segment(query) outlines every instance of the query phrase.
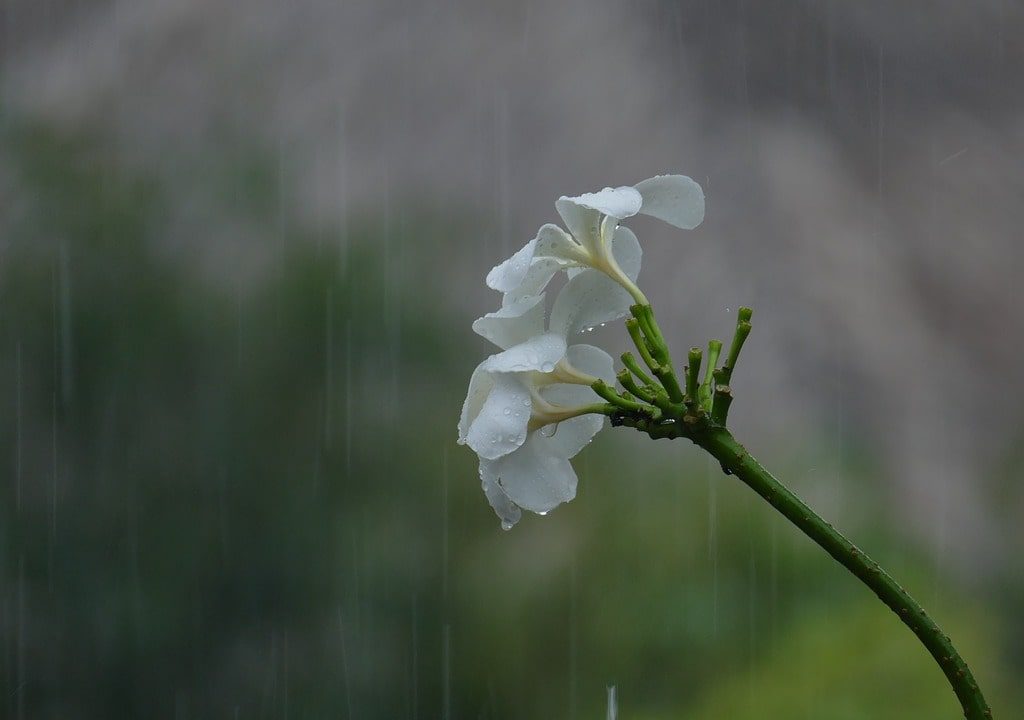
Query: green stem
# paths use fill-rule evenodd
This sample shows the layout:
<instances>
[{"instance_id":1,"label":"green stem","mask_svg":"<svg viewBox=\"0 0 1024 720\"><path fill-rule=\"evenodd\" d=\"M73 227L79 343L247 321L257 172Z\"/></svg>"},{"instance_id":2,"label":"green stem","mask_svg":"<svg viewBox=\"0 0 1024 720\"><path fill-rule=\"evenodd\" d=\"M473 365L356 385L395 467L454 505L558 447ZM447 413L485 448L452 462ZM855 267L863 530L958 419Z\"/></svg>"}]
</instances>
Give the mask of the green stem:
<instances>
[{"instance_id":1,"label":"green stem","mask_svg":"<svg viewBox=\"0 0 1024 720\"><path fill-rule=\"evenodd\" d=\"M600 397L608 401L608 403L616 407L622 411L640 414L653 419L658 419L662 416L660 410L656 407L642 403L627 397L621 395L603 381L599 379L590 386Z\"/></svg>"},{"instance_id":2,"label":"green stem","mask_svg":"<svg viewBox=\"0 0 1024 720\"><path fill-rule=\"evenodd\" d=\"M621 355L621 360L624 366L636 376L644 386L653 386L655 382L651 377L647 375L639 365L631 352L626 352Z\"/></svg>"},{"instance_id":3,"label":"green stem","mask_svg":"<svg viewBox=\"0 0 1024 720\"><path fill-rule=\"evenodd\" d=\"M707 365L703 381L698 392L699 396L698 400L701 407L708 412L712 411L711 405L714 388L713 374L717 368L717 363L723 346L720 340L711 340L708 344Z\"/></svg>"},{"instance_id":4,"label":"green stem","mask_svg":"<svg viewBox=\"0 0 1024 720\"><path fill-rule=\"evenodd\" d=\"M686 402L689 407L694 407L698 402L699 375L702 359L702 352L699 348L693 347L688 354L688 364L685 370L686 382Z\"/></svg>"},{"instance_id":5,"label":"green stem","mask_svg":"<svg viewBox=\"0 0 1024 720\"><path fill-rule=\"evenodd\" d=\"M627 391L640 400L652 405L656 399L656 395L645 388L640 387L633 378L629 371L625 369L616 374L617 380Z\"/></svg>"},{"instance_id":6,"label":"green stem","mask_svg":"<svg viewBox=\"0 0 1024 720\"><path fill-rule=\"evenodd\" d=\"M630 308L641 332L641 340L637 339L633 330L636 326L627 319L626 324L639 352L648 362L648 355L654 360L654 365L647 363L666 391L670 401L674 403L683 403L684 394L675 376L668 347L654 317L653 310L649 304L636 304Z\"/></svg>"},{"instance_id":7,"label":"green stem","mask_svg":"<svg viewBox=\"0 0 1024 720\"><path fill-rule=\"evenodd\" d=\"M763 498L866 585L908 626L938 663L960 702L967 720L991 720L991 712L969 668L949 639L913 598L876 563L814 512L753 458L724 427L712 427L690 438L721 462L724 471L735 475Z\"/></svg>"}]
</instances>

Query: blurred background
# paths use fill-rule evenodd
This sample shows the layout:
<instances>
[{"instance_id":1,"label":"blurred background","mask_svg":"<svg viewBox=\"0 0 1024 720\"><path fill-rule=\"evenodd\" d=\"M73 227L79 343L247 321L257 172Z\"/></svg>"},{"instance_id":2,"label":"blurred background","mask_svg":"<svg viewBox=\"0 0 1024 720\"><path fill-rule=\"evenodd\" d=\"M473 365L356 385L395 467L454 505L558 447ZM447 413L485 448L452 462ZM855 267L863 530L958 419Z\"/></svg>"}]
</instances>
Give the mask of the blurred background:
<instances>
[{"instance_id":1,"label":"blurred background","mask_svg":"<svg viewBox=\"0 0 1024 720\"><path fill-rule=\"evenodd\" d=\"M926 653L869 592L687 443L654 443L626 430L608 430L576 459L580 493L574 502L503 533L480 491L474 454L455 443L457 417L472 368L492 350L469 323L498 304L483 275L555 216L554 199L671 171L693 175L708 194L707 221L691 234L637 218L646 257L641 280L679 357L690 346L730 334L737 305L753 305L755 328L735 382L734 429L756 455L907 585L963 649L999 718L1024 717L1024 486L1021 482L1024 315L1019 283L1024 261L1024 6L1013 0L844 3L826 0L412 2L408 0L0 0L0 715L12 718L604 718L606 686L617 685L621 718L837 719L958 718L958 705ZM596 333L603 348L625 350L626 334L614 326Z\"/></svg>"}]
</instances>

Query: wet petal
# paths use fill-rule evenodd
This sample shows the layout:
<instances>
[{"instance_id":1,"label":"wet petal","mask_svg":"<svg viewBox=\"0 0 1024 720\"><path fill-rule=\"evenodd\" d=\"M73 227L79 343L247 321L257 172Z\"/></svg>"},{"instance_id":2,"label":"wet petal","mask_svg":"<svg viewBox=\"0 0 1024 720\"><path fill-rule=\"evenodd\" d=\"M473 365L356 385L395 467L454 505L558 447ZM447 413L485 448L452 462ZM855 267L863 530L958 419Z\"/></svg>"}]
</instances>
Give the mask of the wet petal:
<instances>
[{"instance_id":1,"label":"wet petal","mask_svg":"<svg viewBox=\"0 0 1024 720\"><path fill-rule=\"evenodd\" d=\"M511 501L522 508L539 513L545 513L575 497L577 482L576 474L568 460L548 453L547 446L536 440L538 433L532 433L529 440L518 450L497 460L490 467L496 482Z\"/></svg>"},{"instance_id":2,"label":"wet petal","mask_svg":"<svg viewBox=\"0 0 1024 720\"><path fill-rule=\"evenodd\" d=\"M593 255L598 252L600 241L600 232L602 216L599 211L577 204L572 198L563 197L556 202L556 208L572 236L586 249L587 253Z\"/></svg>"},{"instance_id":3,"label":"wet petal","mask_svg":"<svg viewBox=\"0 0 1024 720\"><path fill-rule=\"evenodd\" d=\"M637 188L622 186L615 188L607 187L600 191L592 193L586 193L579 196L569 197L564 196L559 199L558 204L568 203L588 209L594 210L602 215L606 215L620 220L637 214L641 209L643 198Z\"/></svg>"},{"instance_id":4,"label":"wet petal","mask_svg":"<svg viewBox=\"0 0 1024 720\"><path fill-rule=\"evenodd\" d=\"M545 448L544 452L553 456L566 459L571 459L590 443L595 435L602 430L605 425L606 416L598 414L589 414L563 421L559 423L540 428L532 433L533 442L540 444Z\"/></svg>"},{"instance_id":5,"label":"wet petal","mask_svg":"<svg viewBox=\"0 0 1024 720\"><path fill-rule=\"evenodd\" d=\"M524 372L532 370L547 373L553 371L555 365L564 357L567 345L564 337L556 333L549 332L529 339L487 359L483 365L487 371L495 373L505 373Z\"/></svg>"},{"instance_id":6,"label":"wet petal","mask_svg":"<svg viewBox=\"0 0 1024 720\"><path fill-rule=\"evenodd\" d=\"M643 197L643 203L639 212L659 219L681 229L692 229L700 225L704 217L705 207L704 193L700 185L690 178L682 175L661 175L639 182L635 187Z\"/></svg>"},{"instance_id":7,"label":"wet petal","mask_svg":"<svg viewBox=\"0 0 1024 720\"><path fill-rule=\"evenodd\" d=\"M493 268L486 277L486 283L490 288L503 292L511 291L520 285L529 270L534 253L537 240L533 239L509 258Z\"/></svg>"},{"instance_id":8,"label":"wet petal","mask_svg":"<svg viewBox=\"0 0 1024 720\"><path fill-rule=\"evenodd\" d=\"M631 281L636 281L641 268L642 250L635 234L628 228L620 226L615 230L611 245L612 253L617 263Z\"/></svg>"},{"instance_id":9,"label":"wet petal","mask_svg":"<svg viewBox=\"0 0 1024 720\"><path fill-rule=\"evenodd\" d=\"M556 203L556 208L573 237L593 256L598 257L601 251L601 223L605 216L621 219L635 215L642 207L642 196L634 187L606 188L596 193L589 193L574 197L562 197Z\"/></svg>"},{"instance_id":10,"label":"wet petal","mask_svg":"<svg viewBox=\"0 0 1024 720\"><path fill-rule=\"evenodd\" d=\"M534 258L550 258L558 261L564 266L572 266L586 260L585 254L581 253L579 245L575 242L569 234L556 225L548 223L542 226L538 232L534 253Z\"/></svg>"},{"instance_id":11,"label":"wet petal","mask_svg":"<svg viewBox=\"0 0 1024 720\"><path fill-rule=\"evenodd\" d=\"M564 268L573 268L587 262L589 257L565 231L553 224L546 224L539 229L535 242L532 259L528 268L517 287L504 292L503 305L508 305L538 294L543 291L557 272Z\"/></svg>"},{"instance_id":12,"label":"wet petal","mask_svg":"<svg viewBox=\"0 0 1024 720\"><path fill-rule=\"evenodd\" d=\"M494 465L496 461L481 459L479 465L479 471L482 488L491 506L501 521L502 527L507 530L514 526L521 517L521 510L505 494L497 482L497 477L494 471Z\"/></svg>"},{"instance_id":13,"label":"wet petal","mask_svg":"<svg viewBox=\"0 0 1024 720\"><path fill-rule=\"evenodd\" d=\"M605 415L591 413L537 429L532 433L530 442L538 443L544 446L544 452L566 459L572 458L582 450L605 425ZM589 386L565 384L559 384L546 387L540 391L543 398L549 402L558 406L570 408L586 406L601 401L599 397Z\"/></svg>"},{"instance_id":14,"label":"wet petal","mask_svg":"<svg viewBox=\"0 0 1024 720\"><path fill-rule=\"evenodd\" d=\"M526 438L531 406L529 391L520 379L514 375L492 375L493 385L476 417L471 423L467 433L466 443L482 458L493 459L509 454L521 446Z\"/></svg>"},{"instance_id":15,"label":"wet petal","mask_svg":"<svg viewBox=\"0 0 1024 720\"><path fill-rule=\"evenodd\" d=\"M506 305L495 312L489 313L473 322L472 329L479 335L487 339L504 350L521 343L544 332L545 316L544 294L529 296Z\"/></svg>"},{"instance_id":16,"label":"wet petal","mask_svg":"<svg viewBox=\"0 0 1024 720\"><path fill-rule=\"evenodd\" d=\"M576 344L568 347L565 360L577 370L601 379L612 386L616 382L616 377L613 358L606 352L600 348L586 344Z\"/></svg>"},{"instance_id":17,"label":"wet petal","mask_svg":"<svg viewBox=\"0 0 1024 720\"><path fill-rule=\"evenodd\" d=\"M467 436L470 426L479 414L494 383L489 373L484 370L485 361L474 370L470 380L468 392L462 410L458 426L458 444L466 444Z\"/></svg>"},{"instance_id":18,"label":"wet petal","mask_svg":"<svg viewBox=\"0 0 1024 720\"><path fill-rule=\"evenodd\" d=\"M558 260L551 258L534 258L530 268L521 284L512 291L505 293L502 300L503 307L528 300L543 292L551 280L563 266Z\"/></svg>"},{"instance_id":19,"label":"wet petal","mask_svg":"<svg viewBox=\"0 0 1024 720\"><path fill-rule=\"evenodd\" d=\"M549 327L551 332L570 338L583 331L626 316L633 301L629 293L618 284L602 273L595 270L587 270L571 278L561 290L552 309Z\"/></svg>"}]
</instances>

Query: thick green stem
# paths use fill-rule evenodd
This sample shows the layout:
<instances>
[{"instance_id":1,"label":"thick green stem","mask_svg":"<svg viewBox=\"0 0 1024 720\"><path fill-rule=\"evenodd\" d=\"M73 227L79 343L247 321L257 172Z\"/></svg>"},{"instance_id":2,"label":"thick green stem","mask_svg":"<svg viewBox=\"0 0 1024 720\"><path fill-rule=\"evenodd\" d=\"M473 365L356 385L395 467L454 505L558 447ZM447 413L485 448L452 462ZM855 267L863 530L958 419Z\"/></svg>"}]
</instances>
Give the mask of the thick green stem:
<instances>
[{"instance_id":1,"label":"thick green stem","mask_svg":"<svg viewBox=\"0 0 1024 720\"><path fill-rule=\"evenodd\" d=\"M745 451L726 428L712 427L691 436L692 440L706 450L720 462L724 471L735 475L763 498L872 590L914 633L938 663L960 702L967 720L991 720L991 712L970 670L949 639L913 598L876 563L814 512Z\"/></svg>"},{"instance_id":2,"label":"thick green stem","mask_svg":"<svg viewBox=\"0 0 1024 720\"><path fill-rule=\"evenodd\" d=\"M631 328L635 327L628 318L626 322L634 341L646 362L648 358L644 351L648 351L655 364L649 366L666 391L669 399L673 403L682 403L684 399L684 394L674 374L671 357L667 346L654 317L653 310L649 304L639 304L631 306L631 311L638 324L642 336L639 341Z\"/></svg>"}]
</instances>

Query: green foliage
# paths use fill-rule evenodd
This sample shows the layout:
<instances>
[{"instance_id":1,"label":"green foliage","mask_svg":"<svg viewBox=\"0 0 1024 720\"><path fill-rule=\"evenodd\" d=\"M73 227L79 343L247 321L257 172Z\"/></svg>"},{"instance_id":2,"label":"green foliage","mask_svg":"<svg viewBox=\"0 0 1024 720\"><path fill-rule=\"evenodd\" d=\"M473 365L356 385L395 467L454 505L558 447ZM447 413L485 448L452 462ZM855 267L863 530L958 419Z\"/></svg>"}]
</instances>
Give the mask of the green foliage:
<instances>
[{"instance_id":1,"label":"green foliage","mask_svg":"<svg viewBox=\"0 0 1024 720\"><path fill-rule=\"evenodd\" d=\"M750 671L717 684L691 716L699 718L727 717L736 720L808 719L863 720L958 717L961 711L942 674L933 664L923 661L921 647L893 616L869 601L844 605L804 618L773 651L757 661ZM988 649L996 640L978 608L952 608L941 618L965 656L979 660L972 670L984 680L996 717L1017 717L1021 706L1010 699L1005 676L1001 676Z\"/></svg>"}]
</instances>

